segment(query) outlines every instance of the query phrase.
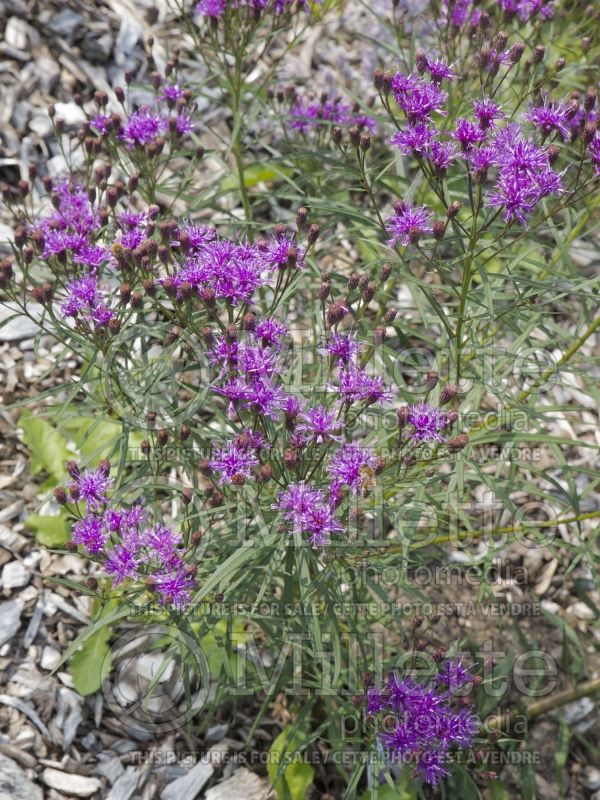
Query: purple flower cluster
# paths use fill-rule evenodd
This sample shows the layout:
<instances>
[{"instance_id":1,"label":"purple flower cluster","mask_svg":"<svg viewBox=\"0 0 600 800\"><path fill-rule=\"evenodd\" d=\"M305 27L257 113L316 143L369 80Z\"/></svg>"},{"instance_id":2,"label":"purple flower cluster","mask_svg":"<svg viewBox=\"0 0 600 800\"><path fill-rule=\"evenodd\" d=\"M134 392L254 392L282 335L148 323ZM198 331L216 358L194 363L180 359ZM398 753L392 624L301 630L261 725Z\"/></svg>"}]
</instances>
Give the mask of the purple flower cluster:
<instances>
[{"instance_id":1,"label":"purple flower cluster","mask_svg":"<svg viewBox=\"0 0 600 800\"><path fill-rule=\"evenodd\" d=\"M528 218L540 200L550 194L562 192L561 178L551 168L546 150L526 139L519 124L511 124L499 131L492 141L492 162L498 169L498 177L493 192L488 198L488 204L492 207L504 208L504 218L508 223L515 220L524 225Z\"/></svg>"},{"instance_id":2,"label":"purple flower cluster","mask_svg":"<svg viewBox=\"0 0 600 800\"><path fill-rule=\"evenodd\" d=\"M479 24L482 17L482 11L475 0L443 0L443 12L438 23L443 26L449 22L453 27L462 27L467 24L472 28L476 28ZM527 21L537 14L544 19L550 18L553 13L553 0L497 0L497 5L500 10L510 15L518 15L522 21Z\"/></svg>"},{"instance_id":3,"label":"purple flower cluster","mask_svg":"<svg viewBox=\"0 0 600 800\"><path fill-rule=\"evenodd\" d=\"M170 131L178 136L183 136L191 132L195 127L192 117L192 109L187 108L186 91L177 84L165 84L157 98L154 106L145 105L132 111L123 119L117 114L107 114L105 108L90 120L89 124L100 136L107 137L114 133L128 149L143 148L157 143Z\"/></svg>"},{"instance_id":4,"label":"purple flower cluster","mask_svg":"<svg viewBox=\"0 0 600 800\"><path fill-rule=\"evenodd\" d=\"M226 337L214 336L211 343L208 354L209 361L215 366L220 366L219 378L221 382L213 387L213 391L229 400L229 416L234 417L237 412L249 410L260 416L277 420L284 411L288 396L279 384L279 376L283 368L281 357L281 349L276 340L264 335L269 332L264 325L258 324L252 331L248 331L247 338L241 342ZM279 337L283 334L278 330L276 336Z\"/></svg>"},{"instance_id":5,"label":"purple flower cluster","mask_svg":"<svg viewBox=\"0 0 600 800\"><path fill-rule=\"evenodd\" d=\"M343 126L355 126L369 131L373 133L376 129L376 123L372 118L358 113L358 108L352 106L340 97L329 99L325 93L318 100L313 94L307 95L296 95L294 102L289 113L289 123L291 127L304 133L318 128L325 124Z\"/></svg>"},{"instance_id":6,"label":"purple flower cluster","mask_svg":"<svg viewBox=\"0 0 600 800\"><path fill-rule=\"evenodd\" d=\"M278 499L273 507L283 513L283 518L290 526L292 532L308 535L309 541L315 547L324 546L329 542L332 535L339 534L342 530L342 526L335 516L335 492L330 492L329 500L322 491L303 482L295 484L289 484L286 490L278 495Z\"/></svg>"},{"instance_id":7,"label":"purple flower cluster","mask_svg":"<svg viewBox=\"0 0 600 800\"><path fill-rule=\"evenodd\" d=\"M266 10L271 10L276 16L280 15L286 11L293 11L295 7L301 7L307 12L311 11L308 0L303 0L297 3L293 0L200 0L195 7L195 13L202 16L220 20L228 9L238 9L247 7L251 8L254 12L262 12Z\"/></svg>"},{"instance_id":8,"label":"purple flower cluster","mask_svg":"<svg viewBox=\"0 0 600 800\"><path fill-rule=\"evenodd\" d=\"M54 186L52 190L53 211L30 227L30 232L42 251L41 256L46 260L56 258L63 263L70 257L74 265L87 270L86 274L69 282L66 287L66 297L60 309L64 315L101 327L107 325L115 314L109 307L106 293L99 287L99 272L102 267L112 265L114 260L110 251L93 240L100 224L83 185L65 181Z\"/></svg>"},{"instance_id":9,"label":"purple flower cluster","mask_svg":"<svg viewBox=\"0 0 600 800\"><path fill-rule=\"evenodd\" d=\"M392 235L389 241L390 246L395 246L399 243L405 246L418 243L423 233L429 232L433 229L430 223L431 215L426 206L415 207L407 203L400 202L396 204L395 214L386 221L386 227Z\"/></svg>"},{"instance_id":10,"label":"purple flower cluster","mask_svg":"<svg viewBox=\"0 0 600 800\"><path fill-rule=\"evenodd\" d=\"M371 481L378 467L378 463L371 448L363 448L356 442L350 442L341 447L333 456L329 464L328 471L333 480L348 486L354 494L362 494L364 484Z\"/></svg>"},{"instance_id":11,"label":"purple flower cluster","mask_svg":"<svg viewBox=\"0 0 600 800\"><path fill-rule=\"evenodd\" d=\"M430 685L423 685L409 677L400 678L390 674L382 689L369 687L366 699L367 713L380 716L384 719L383 730L377 737L389 756L391 763L412 764L414 776L435 787L449 774L447 765L454 750L471 747L479 728L479 721L471 704L462 707L457 701L454 691L464 685L471 683L474 678L458 662L447 662Z\"/></svg>"},{"instance_id":12,"label":"purple flower cluster","mask_svg":"<svg viewBox=\"0 0 600 800\"><path fill-rule=\"evenodd\" d=\"M412 437L413 441L417 443L429 441L444 442L445 438L441 433L448 425L448 419L446 413L437 408L426 403L422 402L409 407L407 417L409 424L413 426L414 430Z\"/></svg>"},{"instance_id":13,"label":"purple flower cluster","mask_svg":"<svg viewBox=\"0 0 600 800\"><path fill-rule=\"evenodd\" d=\"M188 254L181 269L168 279L176 288L179 298L185 290L195 289L203 300L225 299L232 305L250 301L255 291L268 283L272 272L287 268L299 269L303 267L304 249L298 246L293 238L284 233L270 240L251 245L245 242L237 243L227 239L216 239L212 229L183 227Z\"/></svg>"},{"instance_id":14,"label":"purple flower cluster","mask_svg":"<svg viewBox=\"0 0 600 800\"><path fill-rule=\"evenodd\" d=\"M160 605L170 604L182 610L189 602L194 582L184 563L181 534L161 524L149 525L146 512L139 504L126 509L109 507L108 493L114 483L109 476L109 465L104 462L98 470L80 472L75 465L71 465L70 471L74 481L68 488L67 500L74 503L85 502L86 514L72 526L72 542L85 548L88 553L102 559L104 572L112 578L113 587L127 581L145 581L146 586L158 594Z\"/></svg>"},{"instance_id":15,"label":"purple flower cluster","mask_svg":"<svg viewBox=\"0 0 600 800\"><path fill-rule=\"evenodd\" d=\"M494 190L484 198L489 208L503 208L505 221L524 224L542 198L562 191L561 178L551 168L547 150L533 142L519 123L510 123L500 128L498 123L506 116L499 106L486 97L473 103L473 118L460 117L451 131L442 132L432 123L432 113L443 114L447 95L440 87L441 80L451 80L454 74L442 64L434 81L428 82L421 77L399 73L393 77L392 86L398 103L406 115L407 125L393 135L391 142L402 153L429 163L437 176L441 177L460 158L480 182L484 182L491 167L498 169ZM428 209L400 202L396 204L396 213L388 219L387 226L392 235L390 246L416 244L423 233L431 230ZM546 99L543 105L532 109L525 117L546 138L555 132L565 140L572 135L571 113L565 105L551 103ZM421 54L421 71L429 70L434 76L430 61L425 54Z\"/></svg>"}]
</instances>

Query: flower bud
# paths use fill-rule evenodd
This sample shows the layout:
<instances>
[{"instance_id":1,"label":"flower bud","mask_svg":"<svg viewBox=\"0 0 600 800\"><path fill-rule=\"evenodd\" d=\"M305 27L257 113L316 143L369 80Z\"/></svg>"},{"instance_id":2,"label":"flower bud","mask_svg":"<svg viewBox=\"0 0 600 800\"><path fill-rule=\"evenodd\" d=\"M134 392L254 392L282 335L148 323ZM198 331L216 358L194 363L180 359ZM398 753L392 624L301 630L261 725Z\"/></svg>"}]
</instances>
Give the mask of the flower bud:
<instances>
[{"instance_id":1,"label":"flower bud","mask_svg":"<svg viewBox=\"0 0 600 800\"><path fill-rule=\"evenodd\" d=\"M435 220L432 226L432 236L436 241L440 241L444 237L446 230L446 224L440 220Z\"/></svg>"},{"instance_id":2,"label":"flower bud","mask_svg":"<svg viewBox=\"0 0 600 800\"><path fill-rule=\"evenodd\" d=\"M431 391L437 385L439 377L437 371L429 371L426 376L425 386L428 391Z\"/></svg>"},{"instance_id":3,"label":"flower bud","mask_svg":"<svg viewBox=\"0 0 600 800\"><path fill-rule=\"evenodd\" d=\"M163 447L167 444L169 436L168 431L164 429L160 429L157 434L157 440L159 447Z\"/></svg>"},{"instance_id":4,"label":"flower bud","mask_svg":"<svg viewBox=\"0 0 600 800\"><path fill-rule=\"evenodd\" d=\"M148 456L151 450L151 446L150 444L147 440L143 440L140 445L140 449L143 455Z\"/></svg>"},{"instance_id":5,"label":"flower bud","mask_svg":"<svg viewBox=\"0 0 600 800\"><path fill-rule=\"evenodd\" d=\"M566 65L566 58L562 57L558 59L556 63L555 68L557 72L562 71Z\"/></svg>"},{"instance_id":6,"label":"flower bud","mask_svg":"<svg viewBox=\"0 0 600 800\"><path fill-rule=\"evenodd\" d=\"M374 282L368 282L366 286L362 290L362 297L365 304L370 303L374 296L376 290L376 286Z\"/></svg>"},{"instance_id":7,"label":"flower bud","mask_svg":"<svg viewBox=\"0 0 600 800\"><path fill-rule=\"evenodd\" d=\"M343 136L342 129L338 126L334 126L332 130L332 139L334 143L338 145L341 144Z\"/></svg>"},{"instance_id":8,"label":"flower bud","mask_svg":"<svg viewBox=\"0 0 600 800\"><path fill-rule=\"evenodd\" d=\"M447 219L451 219L457 216L461 209L461 203L458 201L453 201L448 207L446 213Z\"/></svg>"},{"instance_id":9,"label":"flower bud","mask_svg":"<svg viewBox=\"0 0 600 800\"><path fill-rule=\"evenodd\" d=\"M587 121L585 125L583 131L583 140L586 145L589 145L595 137L597 128L596 127L596 123L591 121Z\"/></svg>"},{"instance_id":10,"label":"flower bud","mask_svg":"<svg viewBox=\"0 0 600 800\"><path fill-rule=\"evenodd\" d=\"M298 208L296 216L296 225L298 229L302 230L306 226L308 217L308 209L303 206Z\"/></svg>"},{"instance_id":11,"label":"flower bud","mask_svg":"<svg viewBox=\"0 0 600 800\"><path fill-rule=\"evenodd\" d=\"M298 465L299 461L299 456L298 451L294 448L289 448L285 450L283 459L285 464L289 469L293 469Z\"/></svg>"},{"instance_id":12,"label":"flower bud","mask_svg":"<svg viewBox=\"0 0 600 800\"><path fill-rule=\"evenodd\" d=\"M360 133L358 127L352 126L348 131L350 141L353 146L357 148L360 146Z\"/></svg>"},{"instance_id":13,"label":"flower bud","mask_svg":"<svg viewBox=\"0 0 600 800\"><path fill-rule=\"evenodd\" d=\"M439 401L440 406L444 405L451 401L457 394L457 388L452 384L446 384L441 393Z\"/></svg>"},{"instance_id":14,"label":"flower bud","mask_svg":"<svg viewBox=\"0 0 600 800\"><path fill-rule=\"evenodd\" d=\"M389 324L393 323L397 315L397 309L393 308L389 308L384 315L384 322L389 325Z\"/></svg>"},{"instance_id":15,"label":"flower bud","mask_svg":"<svg viewBox=\"0 0 600 800\"><path fill-rule=\"evenodd\" d=\"M400 429L404 428L408 422L410 411L409 407L406 405L400 407L397 411L397 415L398 425Z\"/></svg>"},{"instance_id":16,"label":"flower bud","mask_svg":"<svg viewBox=\"0 0 600 800\"><path fill-rule=\"evenodd\" d=\"M54 491L54 496L58 504L63 505L67 503L67 495L65 489L62 487L57 487Z\"/></svg>"},{"instance_id":17,"label":"flower bud","mask_svg":"<svg viewBox=\"0 0 600 800\"><path fill-rule=\"evenodd\" d=\"M191 431L190 427L186 425L182 425L182 426L179 431L179 437L180 441L186 441L189 437L191 433Z\"/></svg>"},{"instance_id":18,"label":"flower bud","mask_svg":"<svg viewBox=\"0 0 600 800\"><path fill-rule=\"evenodd\" d=\"M346 315L346 311L344 307L337 303L332 303L327 310L327 320L330 325L335 325L344 319Z\"/></svg>"},{"instance_id":19,"label":"flower bud","mask_svg":"<svg viewBox=\"0 0 600 800\"><path fill-rule=\"evenodd\" d=\"M373 342L374 346L378 346L382 344L386 337L386 332L384 326L380 326L375 328L373 336Z\"/></svg>"},{"instance_id":20,"label":"flower bud","mask_svg":"<svg viewBox=\"0 0 600 800\"><path fill-rule=\"evenodd\" d=\"M167 345L171 345L178 340L181 334L181 327L175 326L169 330L166 337L166 341Z\"/></svg>"},{"instance_id":21,"label":"flower bud","mask_svg":"<svg viewBox=\"0 0 600 800\"><path fill-rule=\"evenodd\" d=\"M314 244L319 236L320 229L317 224L312 224L308 230L307 239L309 244Z\"/></svg>"},{"instance_id":22,"label":"flower bud","mask_svg":"<svg viewBox=\"0 0 600 800\"><path fill-rule=\"evenodd\" d=\"M151 429L151 430L155 428L156 418L156 413L154 412L148 412L146 416L146 423L149 429Z\"/></svg>"},{"instance_id":23,"label":"flower bud","mask_svg":"<svg viewBox=\"0 0 600 800\"><path fill-rule=\"evenodd\" d=\"M320 301L325 301L329 295L331 290L331 285L329 281L323 281L320 286L317 295Z\"/></svg>"},{"instance_id":24,"label":"flower bud","mask_svg":"<svg viewBox=\"0 0 600 800\"><path fill-rule=\"evenodd\" d=\"M595 88L591 87L587 90L584 101L584 107L585 111L589 113L596 105L597 96L597 92Z\"/></svg>"},{"instance_id":25,"label":"flower bud","mask_svg":"<svg viewBox=\"0 0 600 800\"><path fill-rule=\"evenodd\" d=\"M508 34L503 31L499 31L496 35L494 39L493 44L494 48L498 50L502 50L505 48L508 41Z\"/></svg>"},{"instance_id":26,"label":"flower bud","mask_svg":"<svg viewBox=\"0 0 600 800\"><path fill-rule=\"evenodd\" d=\"M363 152L367 152L370 149L371 145L371 140L369 135L363 134L360 138L360 147Z\"/></svg>"},{"instance_id":27,"label":"flower bud","mask_svg":"<svg viewBox=\"0 0 600 800\"><path fill-rule=\"evenodd\" d=\"M428 65L428 60L425 52L421 49L417 51L415 57L415 64L418 72L421 76L426 72Z\"/></svg>"},{"instance_id":28,"label":"flower bud","mask_svg":"<svg viewBox=\"0 0 600 800\"><path fill-rule=\"evenodd\" d=\"M386 282L389 278L391 274L392 270L391 266L388 264L384 264L380 271L379 278L381 283Z\"/></svg>"},{"instance_id":29,"label":"flower bud","mask_svg":"<svg viewBox=\"0 0 600 800\"><path fill-rule=\"evenodd\" d=\"M450 453L456 453L466 448L468 444L468 435L464 433L459 434L449 441L448 446Z\"/></svg>"},{"instance_id":30,"label":"flower bud","mask_svg":"<svg viewBox=\"0 0 600 800\"><path fill-rule=\"evenodd\" d=\"M537 45L534 50L533 59L533 64L537 64L541 63L544 57L545 53L545 49L543 45Z\"/></svg>"},{"instance_id":31,"label":"flower bud","mask_svg":"<svg viewBox=\"0 0 600 800\"><path fill-rule=\"evenodd\" d=\"M553 143L548 149L547 153L548 161L551 166L555 164L558 158L559 154L559 147Z\"/></svg>"}]
</instances>

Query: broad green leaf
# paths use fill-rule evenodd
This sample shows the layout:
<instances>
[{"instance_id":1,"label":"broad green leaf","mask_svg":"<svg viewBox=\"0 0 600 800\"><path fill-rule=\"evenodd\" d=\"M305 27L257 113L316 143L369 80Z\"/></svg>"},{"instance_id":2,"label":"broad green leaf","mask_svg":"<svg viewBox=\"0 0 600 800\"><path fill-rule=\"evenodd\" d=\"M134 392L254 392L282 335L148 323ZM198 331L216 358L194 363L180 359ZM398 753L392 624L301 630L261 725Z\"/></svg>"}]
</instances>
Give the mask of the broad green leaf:
<instances>
[{"instance_id":1,"label":"broad green leaf","mask_svg":"<svg viewBox=\"0 0 600 800\"><path fill-rule=\"evenodd\" d=\"M69 522L66 516L62 512L57 515L43 515L31 514L25 521L25 526L34 533L39 543L49 548L57 548L62 546L68 541L70 534L70 529Z\"/></svg>"},{"instance_id":2,"label":"broad green leaf","mask_svg":"<svg viewBox=\"0 0 600 800\"><path fill-rule=\"evenodd\" d=\"M248 189L262 182L268 182L292 175L294 171L289 168L268 161L260 164L256 164L248 167L244 170L244 184ZM232 175L223 179L221 186L222 191L232 191L238 188L239 183L237 175Z\"/></svg>"},{"instance_id":3,"label":"broad green leaf","mask_svg":"<svg viewBox=\"0 0 600 800\"><path fill-rule=\"evenodd\" d=\"M23 430L23 441L31 453L30 464L31 474L35 475L43 471L47 472L52 480L52 485L56 485L65 479L66 475L65 462L75 455L69 451L65 437L48 422L39 416L34 416L29 410L25 410L20 417L19 425Z\"/></svg>"},{"instance_id":4,"label":"broad green leaf","mask_svg":"<svg viewBox=\"0 0 600 800\"><path fill-rule=\"evenodd\" d=\"M105 677L109 674L111 666L111 650L108 643L111 635L111 627L105 624L91 636L74 655L71 661L70 669L75 689L83 696L89 695L99 690Z\"/></svg>"},{"instance_id":5,"label":"broad green leaf","mask_svg":"<svg viewBox=\"0 0 600 800\"><path fill-rule=\"evenodd\" d=\"M308 764L303 763L299 757L302 752L304 736L298 731L290 737L292 726L288 725L274 741L270 749L268 767L268 774L272 784L276 779L280 765L289 759L291 763L286 768L274 787L279 800L304 800L307 790L314 778L314 768Z\"/></svg>"}]
</instances>

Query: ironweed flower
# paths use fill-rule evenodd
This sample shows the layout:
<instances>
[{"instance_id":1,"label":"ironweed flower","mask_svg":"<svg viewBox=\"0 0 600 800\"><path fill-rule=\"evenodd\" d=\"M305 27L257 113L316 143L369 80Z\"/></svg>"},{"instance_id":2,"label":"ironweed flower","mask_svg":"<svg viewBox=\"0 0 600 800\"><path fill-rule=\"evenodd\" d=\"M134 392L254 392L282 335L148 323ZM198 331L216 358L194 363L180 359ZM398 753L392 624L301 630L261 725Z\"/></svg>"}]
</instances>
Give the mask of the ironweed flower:
<instances>
[{"instance_id":1,"label":"ironweed flower","mask_svg":"<svg viewBox=\"0 0 600 800\"><path fill-rule=\"evenodd\" d=\"M329 475L341 483L349 486L352 492L359 494L363 494L363 486L367 474L373 475L377 466L377 460L370 448L363 448L356 442L349 442L335 453L330 462L328 469Z\"/></svg>"},{"instance_id":2,"label":"ironweed flower","mask_svg":"<svg viewBox=\"0 0 600 800\"><path fill-rule=\"evenodd\" d=\"M432 227L430 223L431 215L426 206L415 207L408 203L397 203L395 214L386 221L386 227L392 235L388 243L393 246L399 243L405 246L416 243L424 232L432 232Z\"/></svg>"},{"instance_id":3,"label":"ironweed flower","mask_svg":"<svg viewBox=\"0 0 600 800\"><path fill-rule=\"evenodd\" d=\"M232 483L233 479L240 476L247 480L252 476L251 469L259 464L258 460L254 454L246 448L241 448L235 443L231 441L227 443L225 448L217 451L215 455L209 462L209 466L212 470L222 474L218 481L220 485Z\"/></svg>"},{"instance_id":4,"label":"ironweed flower","mask_svg":"<svg viewBox=\"0 0 600 800\"><path fill-rule=\"evenodd\" d=\"M449 774L448 766L453 750L471 747L480 725L472 704L459 705L453 693L457 684L448 682L448 675L463 675L466 671L459 662L446 662L440 674L434 677L430 685L424 685L407 676L399 677L393 674L388 677L382 689L372 686L366 691L366 709L369 714L381 716L383 730L378 734L379 741L388 754L391 763L412 764L414 776L435 787Z\"/></svg>"},{"instance_id":5,"label":"ironweed flower","mask_svg":"<svg viewBox=\"0 0 600 800\"><path fill-rule=\"evenodd\" d=\"M526 115L526 119L530 120L542 133L544 137L548 136L555 131L559 133L564 140L568 140L570 136L569 115L567 107L559 103L557 104L549 103L546 97L543 106L534 108Z\"/></svg>"},{"instance_id":6,"label":"ironweed flower","mask_svg":"<svg viewBox=\"0 0 600 800\"><path fill-rule=\"evenodd\" d=\"M417 443L428 441L433 441L442 442L446 440L440 433L447 425L447 417L445 413L439 409L424 402L410 406L407 418L409 423L415 428L412 437L413 441Z\"/></svg>"}]
</instances>

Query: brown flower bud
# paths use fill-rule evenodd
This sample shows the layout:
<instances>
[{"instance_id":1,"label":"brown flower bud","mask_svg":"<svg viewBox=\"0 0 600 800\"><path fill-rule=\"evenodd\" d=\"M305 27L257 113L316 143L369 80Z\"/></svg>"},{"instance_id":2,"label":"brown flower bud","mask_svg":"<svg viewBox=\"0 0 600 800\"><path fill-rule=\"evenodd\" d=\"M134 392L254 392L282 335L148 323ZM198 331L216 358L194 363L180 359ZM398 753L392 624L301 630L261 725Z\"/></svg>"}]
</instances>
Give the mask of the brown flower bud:
<instances>
[{"instance_id":1,"label":"brown flower bud","mask_svg":"<svg viewBox=\"0 0 600 800\"><path fill-rule=\"evenodd\" d=\"M330 293L331 289L331 285L329 281L323 281L321 284L317 293L318 299L322 302L326 300Z\"/></svg>"},{"instance_id":2,"label":"brown flower bud","mask_svg":"<svg viewBox=\"0 0 600 800\"><path fill-rule=\"evenodd\" d=\"M360 138L360 148L363 152L367 152L371 146L371 138L367 134L363 134Z\"/></svg>"},{"instance_id":3,"label":"brown flower bud","mask_svg":"<svg viewBox=\"0 0 600 800\"><path fill-rule=\"evenodd\" d=\"M533 64L537 64L541 63L544 57L545 53L545 48L541 45L537 45L534 50L533 59Z\"/></svg>"},{"instance_id":4,"label":"brown flower bud","mask_svg":"<svg viewBox=\"0 0 600 800\"><path fill-rule=\"evenodd\" d=\"M360 131L356 126L352 126L348 131L350 141L353 146L357 148L360 146Z\"/></svg>"},{"instance_id":5,"label":"brown flower bud","mask_svg":"<svg viewBox=\"0 0 600 800\"><path fill-rule=\"evenodd\" d=\"M67 493L63 487L57 487L54 491L54 496L57 502L61 505L66 504L67 500Z\"/></svg>"},{"instance_id":6,"label":"brown flower bud","mask_svg":"<svg viewBox=\"0 0 600 800\"><path fill-rule=\"evenodd\" d=\"M446 384L441 393L439 402L440 406L446 404L452 400L456 396L458 392L457 388L452 384Z\"/></svg>"},{"instance_id":7,"label":"brown flower bud","mask_svg":"<svg viewBox=\"0 0 600 800\"><path fill-rule=\"evenodd\" d=\"M379 326L374 330L373 337L373 342L374 346L378 346L382 344L386 337L386 332L384 326Z\"/></svg>"},{"instance_id":8,"label":"brown flower bud","mask_svg":"<svg viewBox=\"0 0 600 800\"><path fill-rule=\"evenodd\" d=\"M187 486L182 493L182 501L184 505L188 505L192 503L193 497L193 490Z\"/></svg>"},{"instance_id":9,"label":"brown flower bud","mask_svg":"<svg viewBox=\"0 0 600 800\"><path fill-rule=\"evenodd\" d=\"M566 58L562 57L558 59L556 63L555 68L557 72L562 71L566 65Z\"/></svg>"},{"instance_id":10,"label":"brown flower bud","mask_svg":"<svg viewBox=\"0 0 600 800\"><path fill-rule=\"evenodd\" d=\"M418 49L415 55L415 64L418 71L421 76L426 72L428 65L428 60L425 52L421 49Z\"/></svg>"},{"instance_id":11,"label":"brown flower bud","mask_svg":"<svg viewBox=\"0 0 600 800\"><path fill-rule=\"evenodd\" d=\"M455 453L459 452L464 449L468 444L468 435L464 433L459 434L449 441L448 448L450 453Z\"/></svg>"},{"instance_id":12,"label":"brown flower bud","mask_svg":"<svg viewBox=\"0 0 600 800\"><path fill-rule=\"evenodd\" d=\"M376 286L374 282L368 282L366 286L362 290L362 297L365 304L367 304L373 299L376 290Z\"/></svg>"},{"instance_id":13,"label":"brown flower bud","mask_svg":"<svg viewBox=\"0 0 600 800\"><path fill-rule=\"evenodd\" d=\"M409 407L406 405L400 407L397 411L397 415L398 425L401 429L405 427L408 422L410 411Z\"/></svg>"},{"instance_id":14,"label":"brown flower bud","mask_svg":"<svg viewBox=\"0 0 600 800\"><path fill-rule=\"evenodd\" d=\"M337 303L332 303L327 310L327 320L330 325L335 325L345 318L347 311L341 304Z\"/></svg>"},{"instance_id":15,"label":"brown flower bud","mask_svg":"<svg viewBox=\"0 0 600 800\"><path fill-rule=\"evenodd\" d=\"M140 449L143 455L148 456L151 450L151 446L150 444L147 440L143 440L140 445Z\"/></svg>"},{"instance_id":16,"label":"brown flower bud","mask_svg":"<svg viewBox=\"0 0 600 800\"><path fill-rule=\"evenodd\" d=\"M384 316L384 320L386 324L390 324L393 323L396 318L397 314L397 310L394 308L390 308L385 312Z\"/></svg>"},{"instance_id":17,"label":"brown flower bud","mask_svg":"<svg viewBox=\"0 0 600 800\"><path fill-rule=\"evenodd\" d=\"M167 345L173 344L175 342L179 339L182 331L180 327L175 326L169 330L166 337L166 341Z\"/></svg>"},{"instance_id":18,"label":"brown flower bud","mask_svg":"<svg viewBox=\"0 0 600 800\"><path fill-rule=\"evenodd\" d=\"M196 547L200 542L202 538L202 534L200 530L197 530L193 531L190 537L191 544Z\"/></svg>"},{"instance_id":19,"label":"brown flower bud","mask_svg":"<svg viewBox=\"0 0 600 800\"><path fill-rule=\"evenodd\" d=\"M261 482L267 482L272 479L273 474L273 470L270 464L262 465L260 469L259 475Z\"/></svg>"},{"instance_id":20,"label":"brown flower bud","mask_svg":"<svg viewBox=\"0 0 600 800\"><path fill-rule=\"evenodd\" d=\"M461 209L461 202L454 200L449 206L446 212L447 219L451 219L457 216Z\"/></svg>"},{"instance_id":21,"label":"brown flower bud","mask_svg":"<svg viewBox=\"0 0 600 800\"><path fill-rule=\"evenodd\" d=\"M182 441L186 441L189 437L191 433L191 431L190 427L186 425L182 425L182 426L179 431L179 439Z\"/></svg>"},{"instance_id":22,"label":"brown flower bud","mask_svg":"<svg viewBox=\"0 0 600 800\"><path fill-rule=\"evenodd\" d=\"M159 447L163 447L167 444L169 436L168 431L164 429L160 429L157 434L157 440Z\"/></svg>"},{"instance_id":23,"label":"brown flower bud","mask_svg":"<svg viewBox=\"0 0 600 800\"><path fill-rule=\"evenodd\" d=\"M222 506L224 501L224 497L223 493L219 491L215 491L213 495L210 497L208 502L210 507L215 508Z\"/></svg>"},{"instance_id":24,"label":"brown flower bud","mask_svg":"<svg viewBox=\"0 0 600 800\"><path fill-rule=\"evenodd\" d=\"M392 270L391 266L388 264L384 264L380 271L379 278L382 283L386 282L389 278L391 274Z\"/></svg>"},{"instance_id":25,"label":"brown flower bud","mask_svg":"<svg viewBox=\"0 0 600 800\"><path fill-rule=\"evenodd\" d=\"M299 456L298 451L294 448L287 448L284 453L284 462L286 466L290 469L294 468L298 465L299 461Z\"/></svg>"},{"instance_id":26,"label":"brown flower bud","mask_svg":"<svg viewBox=\"0 0 600 800\"><path fill-rule=\"evenodd\" d=\"M320 227L316 224L312 224L309 228L307 236L308 243L312 245L316 242L320 232Z\"/></svg>"},{"instance_id":27,"label":"brown flower bud","mask_svg":"<svg viewBox=\"0 0 600 800\"><path fill-rule=\"evenodd\" d=\"M431 391L437 384L439 377L438 373L435 371L429 371L426 376L425 386L428 391Z\"/></svg>"},{"instance_id":28,"label":"brown flower bud","mask_svg":"<svg viewBox=\"0 0 600 800\"><path fill-rule=\"evenodd\" d=\"M584 107L585 111L589 113L596 105L597 97L597 92L595 88L591 87L587 90L584 101Z\"/></svg>"},{"instance_id":29,"label":"brown flower bud","mask_svg":"<svg viewBox=\"0 0 600 800\"><path fill-rule=\"evenodd\" d=\"M547 152L549 164L554 165L558 159L559 153L559 147L554 144L549 147Z\"/></svg>"},{"instance_id":30,"label":"brown flower bud","mask_svg":"<svg viewBox=\"0 0 600 800\"><path fill-rule=\"evenodd\" d=\"M440 241L444 237L446 230L446 223L440 220L436 220L433 224L432 229L432 236L436 241Z\"/></svg>"}]
</instances>

